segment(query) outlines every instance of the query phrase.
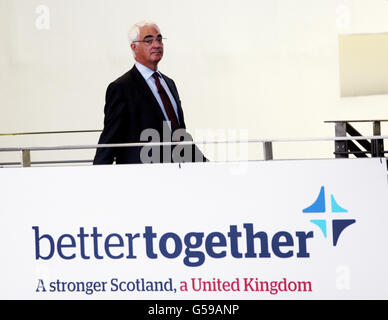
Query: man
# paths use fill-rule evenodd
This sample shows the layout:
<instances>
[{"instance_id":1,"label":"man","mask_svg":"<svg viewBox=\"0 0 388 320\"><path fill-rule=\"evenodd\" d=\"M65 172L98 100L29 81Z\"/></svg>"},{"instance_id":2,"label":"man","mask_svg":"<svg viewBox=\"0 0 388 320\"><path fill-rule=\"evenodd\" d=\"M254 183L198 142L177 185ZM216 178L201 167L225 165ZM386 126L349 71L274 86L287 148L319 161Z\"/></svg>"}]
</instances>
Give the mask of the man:
<instances>
[{"instance_id":1,"label":"man","mask_svg":"<svg viewBox=\"0 0 388 320\"><path fill-rule=\"evenodd\" d=\"M164 51L162 35L157 25L152 22L144 21L134 25L129 32L130 45L136 62L133 68L108 86L106 96L104 127L99 140L99 144L139 142L159 142L175 140L180 141L192 141L191 136L186 132L183 112L177 89L173 80L162 74L158 70L158 64L162 59ZM126 147L98 148L95 155L94 164L111 164L115 162L119 164L130 163L163 162L206 161L203 155L195 145L186 145L184 146L144 147Z\"/></svg>"}]
</instances>

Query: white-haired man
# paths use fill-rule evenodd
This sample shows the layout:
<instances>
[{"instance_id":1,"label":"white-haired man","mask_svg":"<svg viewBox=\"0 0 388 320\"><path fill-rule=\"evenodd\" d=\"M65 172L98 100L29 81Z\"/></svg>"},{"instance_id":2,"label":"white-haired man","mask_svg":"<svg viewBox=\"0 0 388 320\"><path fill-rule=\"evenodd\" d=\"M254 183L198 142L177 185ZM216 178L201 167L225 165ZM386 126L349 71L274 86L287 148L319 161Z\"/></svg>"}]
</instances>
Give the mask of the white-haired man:
<instances>
[{"instance_id":1,"label":"white-haired man","mask_svg":"<svg viewBox=\"0 0 388 320\"><path fill-rule=\"evenodd\" d=\"M99 140L99 144L138 142L144 142L145 131L159 136L152 141L170 141L173 134L178 132L179 140L190 140L191 136L187 133L181 103L176 86L173 80L158 71L158 64L162 59L164 52L163 38L159 28L154 22L144 21L134 25L129 32L130 45L136 62L132 69L108 85L106 95L104 127ZM150 148L151 152L144 152L141 147L115 148L98 148L94 160L94 164L111 164L115 161L117 164L132 163L157 162L186 161L206 161L206 159L195 145L184 147L180 146L174 157L174 147L156 148ZM168 126L166 137L166 122Z\"/></svg>"}]
</instances>

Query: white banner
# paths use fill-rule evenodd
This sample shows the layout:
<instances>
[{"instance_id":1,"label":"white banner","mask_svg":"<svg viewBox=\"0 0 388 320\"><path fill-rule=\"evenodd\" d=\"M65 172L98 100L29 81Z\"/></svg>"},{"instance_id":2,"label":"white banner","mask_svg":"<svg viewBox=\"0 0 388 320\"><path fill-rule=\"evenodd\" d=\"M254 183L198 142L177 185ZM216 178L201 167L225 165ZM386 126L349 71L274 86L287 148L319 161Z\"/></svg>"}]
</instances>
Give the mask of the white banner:
<instances>
[{"instance_id":1,"label":"white banner","mask_svg":"<svg viewBox=\"0 0 388 320\"><path fill-rule=\"evenodd\" d=\"M0 169L0 237L1 249L0 278L0 299L388 299L388 256L386 236L388 203L387 167L384 159L335 159L329 160L221 163L168 164L27 168Z\"/></svg>"}]
</instances>

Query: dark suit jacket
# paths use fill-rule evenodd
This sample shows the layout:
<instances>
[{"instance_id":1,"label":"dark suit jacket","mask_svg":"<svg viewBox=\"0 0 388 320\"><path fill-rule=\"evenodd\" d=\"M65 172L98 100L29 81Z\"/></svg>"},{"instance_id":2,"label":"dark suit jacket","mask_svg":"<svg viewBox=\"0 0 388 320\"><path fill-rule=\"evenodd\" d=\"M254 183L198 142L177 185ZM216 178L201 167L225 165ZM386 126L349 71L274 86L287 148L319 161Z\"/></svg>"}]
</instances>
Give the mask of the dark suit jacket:
<instances>
[{"instance_id":1,"label":"dark suit jacket","mask_svg":"<svg viewBox=\"0 0 388 320\"><path fill-rule=\"evenodd\" d=\"M135 66L133 68L110 84L107 89L106 96L104 127L99 140L98 144L142 142L140 137L143 130L152 129L160 135L160 141L171 141L171 136L166 138L166 129L163 130L163 122L166 120L160 107L150 88ZM98 148L94 160L94 164L111 164L115 161L117 164L134 163L144 163L144 150L141 158L141 147L113 147L111 148ZM185 125L183 112L177 89L173 80L162 74L177 104L180 127L184 133L179 140L192 140L191 136L185 131ZM178 162L191 161L207 161L197 147L193 146L179 146L180 152L175 152L175 155L180 155ZM145 162L176 162L168 159L172 157L163 157L166 153L170 155L174 152L174 147L155 148L147 147L150 153Z\"/></svg>"}]
</instances>

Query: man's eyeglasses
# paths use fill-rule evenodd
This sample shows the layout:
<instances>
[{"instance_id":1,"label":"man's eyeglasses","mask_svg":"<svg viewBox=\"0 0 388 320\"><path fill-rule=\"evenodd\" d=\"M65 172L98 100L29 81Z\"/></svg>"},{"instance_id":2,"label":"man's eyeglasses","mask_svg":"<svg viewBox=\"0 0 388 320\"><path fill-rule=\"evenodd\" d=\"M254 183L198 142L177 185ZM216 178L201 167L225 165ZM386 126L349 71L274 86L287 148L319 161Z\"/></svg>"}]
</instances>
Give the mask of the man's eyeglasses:
<instances>
[{"instance_id":1,"label":"man's eyeglasses","mask_svg":"<svg viewBox=\"0 0 388 320\"><path fill-rule=\"evenodd\" d=\"M147 37L142 40L133 41L133 43L140 42L142 42L146 44L147 45L152 45L154 41L156 41L160 44L163 44L163 40L166 40L166 38L160 37L152 38L154 37Z\"/></svg>"}]
</instances>

